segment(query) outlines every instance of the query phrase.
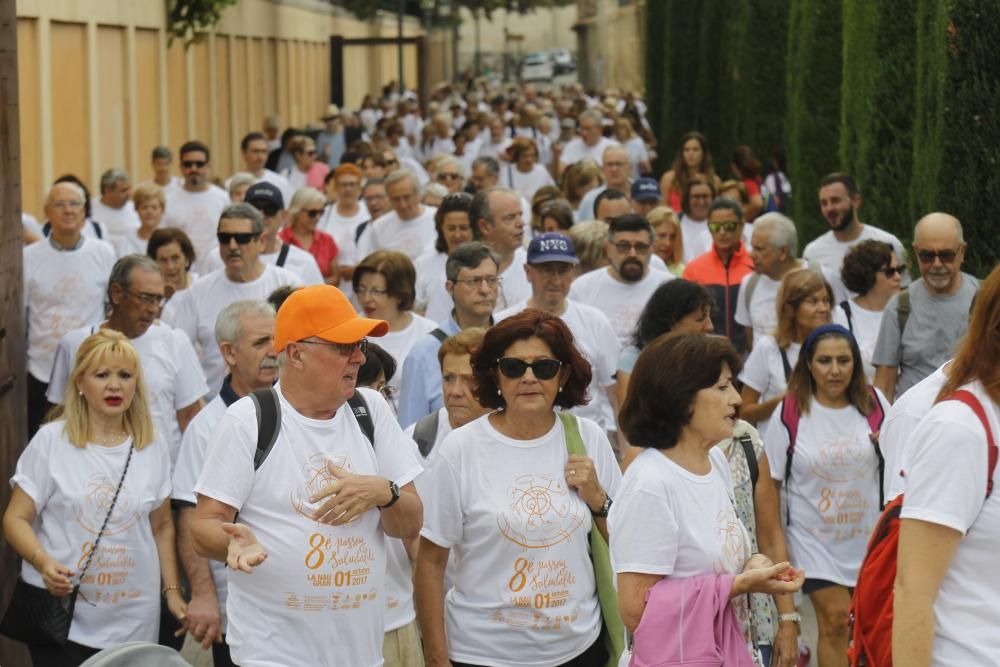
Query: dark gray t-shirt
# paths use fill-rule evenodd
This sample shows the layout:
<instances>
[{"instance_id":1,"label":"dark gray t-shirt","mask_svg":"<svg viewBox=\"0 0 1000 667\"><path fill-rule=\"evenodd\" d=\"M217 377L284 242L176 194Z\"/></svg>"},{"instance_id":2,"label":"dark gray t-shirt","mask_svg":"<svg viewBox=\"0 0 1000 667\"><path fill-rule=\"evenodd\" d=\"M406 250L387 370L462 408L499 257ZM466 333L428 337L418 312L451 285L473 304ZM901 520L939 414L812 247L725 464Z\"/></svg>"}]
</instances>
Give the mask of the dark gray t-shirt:
<instances>
[{"instance_id":1,"label":"dark gray t-shirt","mask_svg":"<svg viewBox=\"0 0 1000 667\"><path fill-rule=\"evenodd\" d=\"M972 300L978 288L978 279L962 272L962 285L955 294L945 297L934 296L927 290L923 279L916 280L909 287L911 309L901 342L898 315L898 295L891 298L886 307L872 358L873 366L896 366L899 370L896 392L896 398L926 377L953 356L959 339L966 334Z\"/></svg>"}]
</instances>

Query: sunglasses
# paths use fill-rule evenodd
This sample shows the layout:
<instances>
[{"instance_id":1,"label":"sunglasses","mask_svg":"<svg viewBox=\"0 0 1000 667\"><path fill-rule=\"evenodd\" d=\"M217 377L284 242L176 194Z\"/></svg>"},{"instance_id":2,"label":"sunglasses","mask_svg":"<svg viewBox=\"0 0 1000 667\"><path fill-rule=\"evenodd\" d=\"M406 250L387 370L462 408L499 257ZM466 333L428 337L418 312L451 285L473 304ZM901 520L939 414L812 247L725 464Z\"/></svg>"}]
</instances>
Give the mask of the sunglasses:
<instances>
[{"instance_id":1,"label":"sunglasses","mask_svg":"<svg viewBox=\"0 0 1000 667\"><path fill-rule=\"evenodd\" d=\"M440 173L437 178L440 180L461 180L461 175L456 173Z\"/></svg>"},{"instance_id":2,"label":"sunglasses","mask_svg":"<svg viewBox=\"0 0 1000 667\"><path fill-rule=\"evenodd\" d=\"M313 209L311 210L303 210L302 212L306 214L310 219L316 219L322 215L325 209Z\"/></svg>"},{"instance_id":3,"label":"sunglasses","mask_svg":"<svg viewBox=\"0 0 1000 667\"><path fill-rule=\"evenodd\" d=\"M207 161L197 160L182 160L181 163L182 168L188 169L195 168L204 168L208 163Z\"/></svg>"},{"instance_id":4,"label":"sunglasses","mask_svg":"<svg viewBox=\"0 0 1000 667\"><path fill-rule=\"evenodd\" d=\"M891 266L880 269L880 272L884 274L886 278L890 279L897 275L902 275L902 267L896 266Z\"/></svg>"},{"instance_id":5,"label":"sunglasses","mask_svg":"<svg viewBox=\"0 0 1000 667\"><path fill-rule=\"evenodd\" d=\"M530 363L516 358L507 358L505 357L497 360L499 371L506 377L510 379L517 379L522 377L528 368L531 368L536 379L541 380L548 380L554 378L559 371L562 365L562 361L551 359L540 359Z\"/></svg>"},{"instance_id":6,"label":"sunglasses","mask_svg":"<svg viewBox=\"0 0 1000 667\"><path fill-rule=\"evenodd\" d=\"M947 264L954 262L958 254L958 250L941 250L937 251L925 250L920 250L916 253L921 263L930 264L934 262L935 258L940 259L942 263Z\"/></svg>"},{"instance_id":7,"label":"sunglasses","mask_svg":"<svg viewBox=\"0 0 1000 667\"><path fill-rule=\"evenodd\" d=\"M723 222L724 223L710 222L708 223L708 227L711 233L716 233L722 230L729 233L735 232L741 223L733 221Z\"/></svg>"},{"instance_id":8,"label":"sunglasses","mask_svg":"<svg viewBox=\"0 0 1000 667\"><path fill-rule=\"evenodd\" d=\"M228 246L232 240L235 240L238 245L245 245L259 237L259 235L251 232L239 233L217 232L217 239L220 245L224 246Z\"/></svg>"}]
</instances>

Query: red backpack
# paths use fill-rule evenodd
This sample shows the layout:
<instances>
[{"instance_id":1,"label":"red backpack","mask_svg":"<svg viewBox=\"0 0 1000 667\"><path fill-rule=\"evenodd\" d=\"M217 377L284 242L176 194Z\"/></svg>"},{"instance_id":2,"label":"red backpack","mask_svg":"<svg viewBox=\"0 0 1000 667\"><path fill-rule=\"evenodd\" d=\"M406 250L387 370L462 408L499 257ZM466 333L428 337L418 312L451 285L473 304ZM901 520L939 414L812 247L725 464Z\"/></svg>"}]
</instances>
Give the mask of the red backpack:
<instances>
[{"instance_id":1,"label":"red backpack","mask_svg":"<svg viewBox=\"0 0 1000 667\"><path fill-rule=\"evenodd\" d=\"M866 555L861 567L849 610L849 623L851 630L851 642L848 654L850 667L892 667L893 590L896 573L900 514L903 504L903 493L887 505L878 520L868 545ZM966 390L960 390L941 400L959 400L973 410L986 431L988 447L988 466L986 499L991 495L993 484L992 480L998 457L998 451L982 405L972 393Z\"/></svg>"},{"instance_id":2,"label":"red backpack","mask_svg":"<svg viewBox=\"0 0 1000 667\"><path fill-rule=\"evenodd\" d=\"M801 414L795 395L789 394L782 400L780 418L787 432L789 442L786 452L785 474L783 484L787 485L792 473L792 461L795 449L798 429ZM885 417L884 410L873 387L869 385L868 389L873 402L873 410L866 416L872 434L877 434L880 430ZM879 508L884 504L884 489L883 485L884 467L884 459L876 438L873 443L878 461L879 481ZM790 510L786 502L786 525L790 525Z\"/></svg>"}]
</instances>

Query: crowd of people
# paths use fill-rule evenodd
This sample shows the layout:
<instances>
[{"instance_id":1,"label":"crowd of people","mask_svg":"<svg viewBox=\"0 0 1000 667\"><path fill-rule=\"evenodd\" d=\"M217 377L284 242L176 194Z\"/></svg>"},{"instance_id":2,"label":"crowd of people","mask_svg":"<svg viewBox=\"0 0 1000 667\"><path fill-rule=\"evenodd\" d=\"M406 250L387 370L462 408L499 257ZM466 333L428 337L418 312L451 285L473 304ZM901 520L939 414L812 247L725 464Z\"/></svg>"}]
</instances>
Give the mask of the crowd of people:
<instances>
[{"instance_id":1,"label":"crowd of people","mask_svg":"<svg viewBox=\"0 0 1000 667\"><path fill-rule=\"evenodd\" d=\"M276 117L241 139L242 169L222 180L211 168L212 147L194 139L173 150L153 149L153 180L136 183L119 167L102 173L98 198L73 174L57 179L46 195L43 219L23 218L29 443L18 460L2 527L22 562L18 593L70 610L68 631L30 638L13 627L28 598L15 595L0 630L28 644L35 666L77 665L103 650L135 640L178 647L186 632L225 665L570 666L678 664L712 656L713 664L834 667L848 664L850 606L870 537L886 502L900 505L895 620L883 639L905 666L1000 665L996 623L1000 591L990 557L1000 549L1000 501L990 494L1000 416L1000 268L982 282L961 270L966 247L959 219L931 211L915 223L911 255L897 237L862 220L862 191L851 174L830 173L812 194L830 230L805 240L788 214L792 191L779 150L766 170L748 146L727 147L730 165L714 167L709 136L684 133L669 171L653 172L659 146L636 93L484 87L440 86L426 106L393 91L349 114L330 104L320 130L282 128ZM807 597L817 615L815 656L801 641L799 607Z\"/></svg>"}]
</instances>

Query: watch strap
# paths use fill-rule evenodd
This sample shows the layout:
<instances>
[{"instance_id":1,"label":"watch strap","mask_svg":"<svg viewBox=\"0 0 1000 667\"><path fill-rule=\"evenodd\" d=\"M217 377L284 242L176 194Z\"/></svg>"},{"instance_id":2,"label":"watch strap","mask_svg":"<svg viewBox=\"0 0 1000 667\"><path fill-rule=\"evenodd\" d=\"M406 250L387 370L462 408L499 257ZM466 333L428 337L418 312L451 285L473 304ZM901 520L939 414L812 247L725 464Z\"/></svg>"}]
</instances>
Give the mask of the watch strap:
<instances>
[{"instance_id":1,"label":"watch strap","mask_svg":"<svg viewBox=\"0 0 1000 667\"><path fill-rule=\"evenodd\" d=\"M390 480L388 482L390 490L392 497L390 501L386 504L377 506L377 508L381 510L386 509L391 507L399 500L400 496L400 491L398 485L394 481Z\"/></svg>"}]
</instances>

